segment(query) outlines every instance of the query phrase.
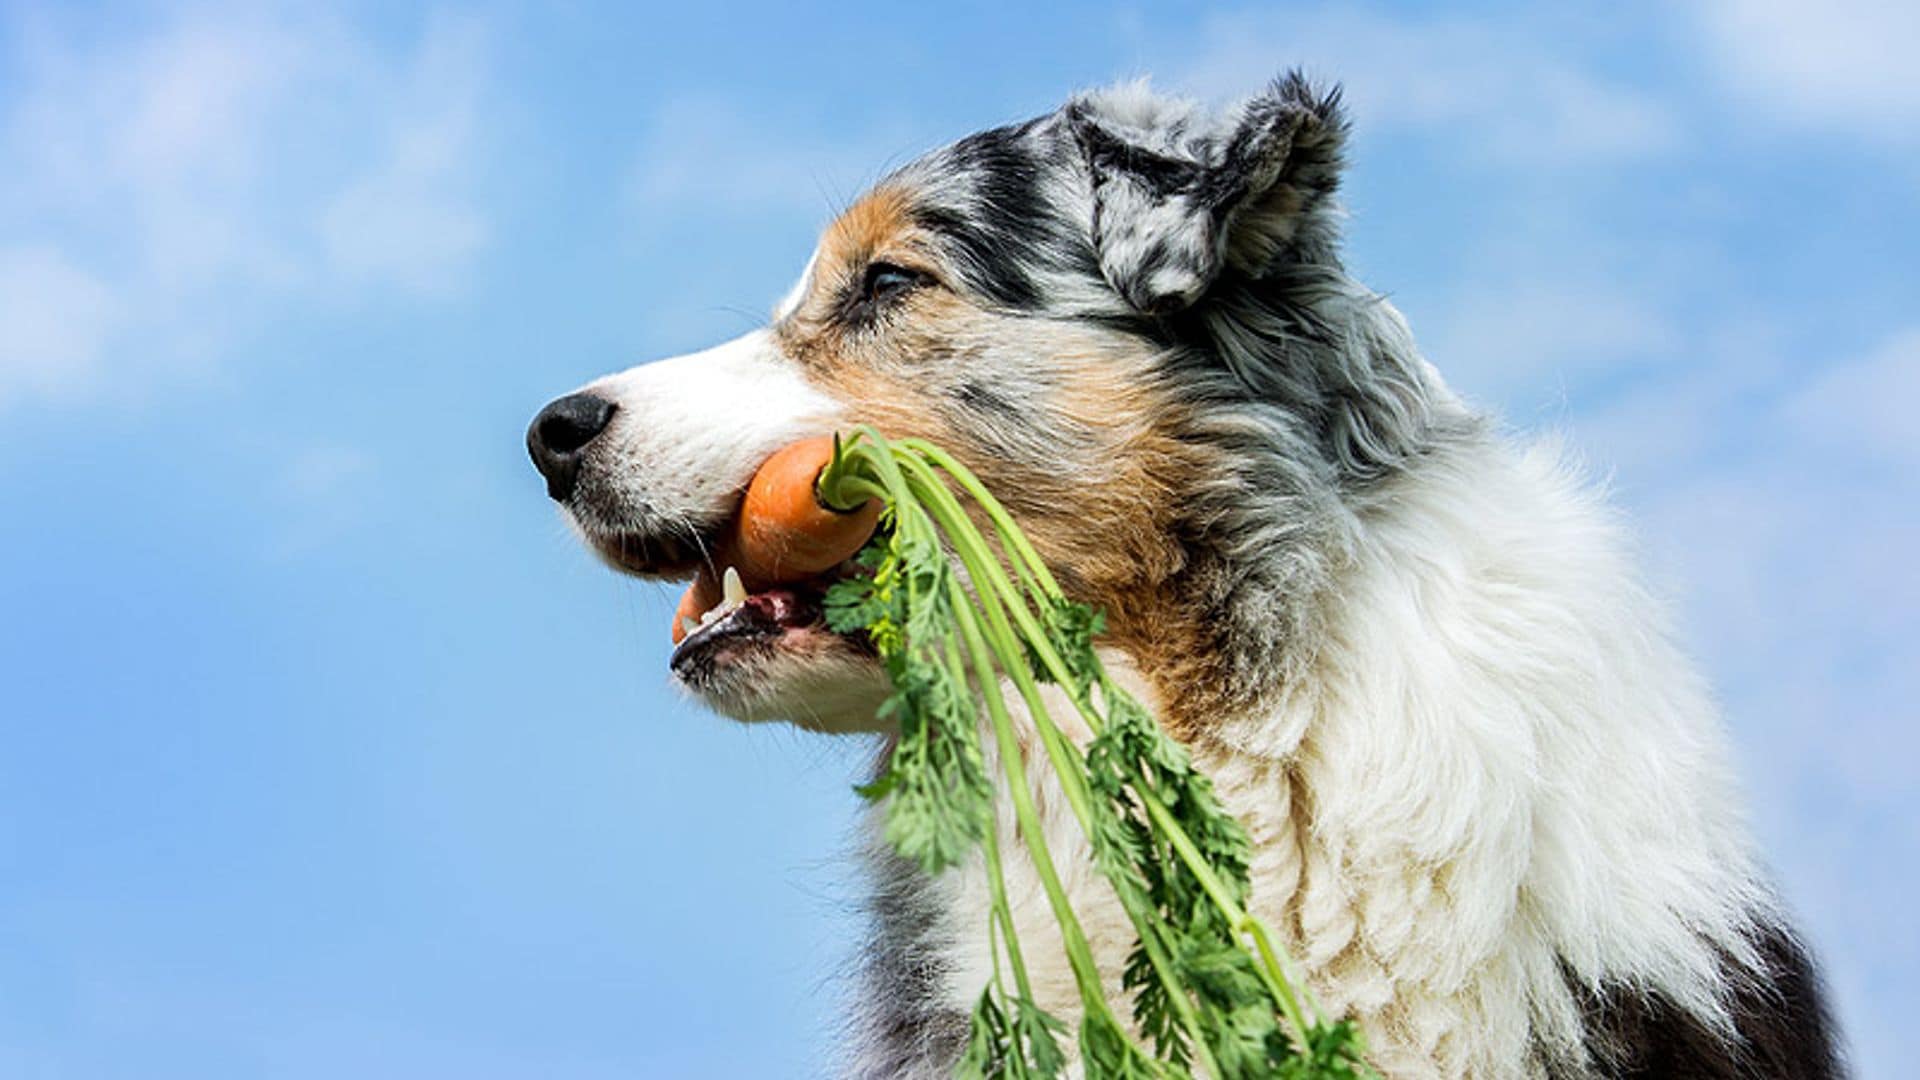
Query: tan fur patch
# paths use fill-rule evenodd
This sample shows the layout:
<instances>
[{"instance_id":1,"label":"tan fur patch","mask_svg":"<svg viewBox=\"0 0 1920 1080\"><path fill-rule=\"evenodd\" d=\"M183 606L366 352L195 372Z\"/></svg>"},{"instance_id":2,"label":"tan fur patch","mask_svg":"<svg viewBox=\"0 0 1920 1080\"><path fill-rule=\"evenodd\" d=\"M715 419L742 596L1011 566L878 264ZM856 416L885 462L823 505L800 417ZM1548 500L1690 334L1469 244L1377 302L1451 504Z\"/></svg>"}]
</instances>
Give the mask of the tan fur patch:
<instances>
[{"instance_id":1,"label":"tan fur patch","mask_svg":"<svg viewBox=\"0 0 1920 1080\"><path fill-rule=\"evenodd\" d=\"M906 194L897 188L883 186L868 193L839 216L825 231L819 248L820 264L842 267L863 263L909 231L913 225Z\"/></svg>"}]
</instances>

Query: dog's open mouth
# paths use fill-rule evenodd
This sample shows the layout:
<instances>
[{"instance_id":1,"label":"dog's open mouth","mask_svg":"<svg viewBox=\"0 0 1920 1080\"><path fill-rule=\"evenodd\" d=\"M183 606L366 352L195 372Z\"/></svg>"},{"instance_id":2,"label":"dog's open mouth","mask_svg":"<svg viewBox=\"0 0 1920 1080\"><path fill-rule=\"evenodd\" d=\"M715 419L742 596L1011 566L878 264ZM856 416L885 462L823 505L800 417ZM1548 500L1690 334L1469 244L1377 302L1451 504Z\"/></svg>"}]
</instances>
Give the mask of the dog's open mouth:
<instances>
[{"instance_id":1,"label":"dog's open mouth","mask_svg":"<svg viewBox=\"0 0 1920 1080\"><path fill-rule=\"evenodd\" d=\"M591 542L605 560L623 572L656 579L691 580L673 617L672 634L675 644L669 663L676 677L697 690L734 663L780 652L805 655L833 642L870 656L872 651L864 635L842 635L827 629L824 616L825 593L832 583L849 574L866 572L852 559L826 573L804 581L773 583L749 582L724 561L723 527L707 535L683 537L652 535L643 540L627 535L596 535Z\"/></svg>"},{"instance_id":2,"label":"dog's open mouth","mask_svg":"<svg viewBox=\"0 0 1920 1080\"><path fill-rule=\"evenodd\" d=\"M751 651L781 647L790 637L833 633L825 626L823 602L833 575L806 582L772 585L750 591L735 570L728 568L716 584L710 568L702 568L681 603L676 646L669 661L674 673L690 683L700 671ZM707 607L703 601L717 593L719 601ZM686 613L704 605L705 610L697 616Z\"/></svg>"},{"instance_id":3,"label":"dog's open mouth","mask_svg":"<svg viewBox=\"0 0 1920 1080\"><path fill-rule=\"evenodd\" d=\"M827 628L824 600L832 583L851 575L871 572L851 558L826 571L800 580L757 580L734 569L733 543L738 523L725 519L636 530L584 526L585 539L603 560L621 572L649 579L688 582L669 626L675 646L668 662L675 677L691 690L706 691L737 676L750 676L760 661L780 660L806 662L834 656L846 659L876 656L864 633L840 634Z\"/></svg>"}]
</instances>

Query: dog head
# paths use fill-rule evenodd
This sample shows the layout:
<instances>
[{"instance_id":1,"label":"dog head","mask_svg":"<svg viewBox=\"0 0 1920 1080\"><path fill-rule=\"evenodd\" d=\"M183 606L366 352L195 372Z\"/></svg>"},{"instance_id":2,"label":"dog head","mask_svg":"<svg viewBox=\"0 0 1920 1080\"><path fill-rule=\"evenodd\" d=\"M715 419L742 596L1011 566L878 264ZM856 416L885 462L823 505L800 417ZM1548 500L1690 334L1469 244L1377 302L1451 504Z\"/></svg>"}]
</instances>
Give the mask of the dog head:
<instances>
[{"instance_id":1,"label":"dog head","mask_svg":"<svg viewBox=\"0 0 1920 1080\"><path fill-rule=\"evenodd\" d=\"M1347 495L1418 451L1429 387L1391 308L1348 282L1336 258L1336 188L1346 127L1336 97L1289 76L1239 108L1216 114L1133 87L1077 97L1051 115L970 136L895 171L835 220L768 326L716 348L611 374L548 406L529 431L529 448L567 516L604 560L629 573L677 580L720 571L707 561L758 465L787 442L860 424L936 441L973 468L1006 503L1072 594L1107 609L1116 644L1136 652L1151 678L1206 685L1224 701L1256 693L1280 673L1284 643L1300 636L1338 539ZM673 658L678 680L718 711L745 719L782 718L828 730L869 728L885 685L865 649L818 626L816 594L804 587L757 596L740 617L688 637Z\"/></svg>"}]
</instances>

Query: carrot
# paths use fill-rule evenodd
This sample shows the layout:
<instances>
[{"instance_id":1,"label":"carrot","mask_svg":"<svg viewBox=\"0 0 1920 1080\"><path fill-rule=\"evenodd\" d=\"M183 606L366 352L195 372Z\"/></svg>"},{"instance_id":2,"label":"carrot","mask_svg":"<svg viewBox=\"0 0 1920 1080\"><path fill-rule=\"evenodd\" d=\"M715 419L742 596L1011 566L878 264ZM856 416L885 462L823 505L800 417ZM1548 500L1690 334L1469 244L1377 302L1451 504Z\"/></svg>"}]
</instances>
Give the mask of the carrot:
<instances>
[{"instance_id":1,"label":"carrot","mask_svg":"<svg viewBox=\"0 0 1920 1080\"><path fill-rule=\"evenodd\" d=\"M778 451L760 467L749 486L737 523L731 553L743 578L750 583L774 583L800 580L824 573L856 554L874 532L881 508L879 500L871 500L853 511L839 511L823 505L816 494L817 477L832 457L833 438L824 436L796 442Z\"/></svg>"},{"instance_id":2,"label":"carrot","mask_svg":"<svg viewBox=\"0 0 1920 1080\"><path fill-rule=\"evenodd\" d=\"M820 503L815 488L821 471L832 457L833 439L824 435L791 444L774 453L753 476L732 530L715 554L716 567L735 567L749 587L804 580L826 572L859 552L876 527L882 504L875 499L852 511L838 511ZM681 599L673 621L673 638L676 643L684 637L686 623L722 601L721 583L704 569Z\"/></svg>"},{"instance_id":3,"label":"carrot","mask_svg":"<svg viewBox=\"0 0 1920 1080\"><path fill-rule=\"evenodd\" d=\"M698 624L702 614L718 604L722 600L720 584L704 567L681 597L672 620L671 635L672 642L676 645L688 635L688 626Z\"/></svg>"}]
</instances>

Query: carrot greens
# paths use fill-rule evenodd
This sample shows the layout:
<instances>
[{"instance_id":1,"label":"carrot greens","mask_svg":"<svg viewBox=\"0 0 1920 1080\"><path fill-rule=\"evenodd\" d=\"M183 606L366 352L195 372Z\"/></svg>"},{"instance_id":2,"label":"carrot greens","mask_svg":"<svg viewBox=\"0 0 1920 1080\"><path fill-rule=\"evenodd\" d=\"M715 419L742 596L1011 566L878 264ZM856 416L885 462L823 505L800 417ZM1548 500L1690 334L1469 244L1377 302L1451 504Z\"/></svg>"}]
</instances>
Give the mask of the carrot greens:
<instances>
[{"instance_id":1,"label":"carrot greens","mask_svg":"<svg viewBox=\"0 0 1920 1080\"><path fill-rule=\"evenodd\" d=\"M1347 1020L1328 1021L1286 978L1284 955L1270 930L1247 911L1249 839L1188 755L1104 669L1092 644L1103 629L1101 614L1069 600L1004 508L972 472L928 441L887 439L865 427L838 441L815 489L823 505L851 509L877 497L883 505L878 532L858 557L867 572L834 583L825 602L830 628L869 636L894 688L882 710L900 730L884 772L860 792L885 804L885 837L899 853L934 875L980 852L988 875L993 971L974 1011L958 1076L973 1078L1058 1077L1066 1069L1068 1027L1037 1005L1007 896L985 738L993 739L993 760L1005 776L1017 836L1049 902L1080 1000L1079 1057L1092 1078L1281 1077L1290 1080L1351 1080L1368 1075L1359 1031ZM1089 844L1096 869L1112 887L1137 936L1120 981L1131 996L1131 1024L1116 1015L1041 828L1005 685L1025 708L1044 757ZM1092 736L1083 753L1055 724L1041 696L1041 684L1057 685ZM968 514L969 501L988 523L984 532Z\"/></svg>"}]
</instances>

